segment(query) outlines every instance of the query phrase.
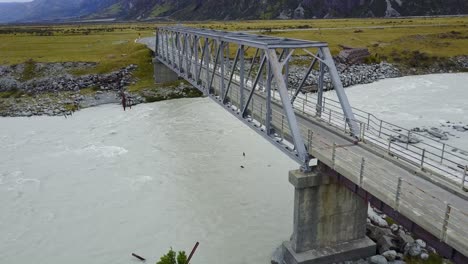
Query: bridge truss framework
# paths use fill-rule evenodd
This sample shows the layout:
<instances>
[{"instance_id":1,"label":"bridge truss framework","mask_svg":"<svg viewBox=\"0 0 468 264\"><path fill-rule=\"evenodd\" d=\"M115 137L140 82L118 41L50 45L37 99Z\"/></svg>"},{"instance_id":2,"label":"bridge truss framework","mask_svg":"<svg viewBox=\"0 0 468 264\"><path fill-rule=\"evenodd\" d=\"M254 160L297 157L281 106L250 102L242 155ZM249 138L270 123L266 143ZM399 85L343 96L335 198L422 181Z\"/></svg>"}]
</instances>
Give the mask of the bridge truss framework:
<instances>
[{"instance_id":1,"label":"bridge truss framework","mask_svg":"<svg viewBox=\"0 0 468 264\"><path fill-rule=\"evenodd\" d=\"M206 95L214 98L225 107L231 109L235 106L239 118L246 123L252 123L254 118L252 113L249 109L253 108L253 101L255 90L261 90L265 93L266 107L263 116L259 118L265 122L259 132L268 139L300 163L302 171L309 171L310 154L301 135L294 111L293 104L298 95L304 87L307 80L314 68L318 67L319 75L317 105L322 106L324 86L324 76L327 71L338 97L351 134L357 138L360 130L348 100L329 49L327 43L265 36L242 33L190 28L177 26L158 28L156 34L156 56L165 64L187 80ZM299 51L311 55L313 59L299 83L294 87L295 93L290 96L288 90L289 64L294 53ZM284 130L283 124L287 124L290 132L290 140L293 146L285 147L284 138L278 139L279 128L272 125L272 93L273 89L279 93L282 108L287 120L282 120L281 130ZM235 82L238 87L238 100L233 99L230 93ZM247 59L247 53L251 48L255 55ZM219 83L220 89L214 89L215 78ZM232 58L230 51L236 49L235 54ZM317 109L317 113L321 113L321 109Z\"/></svg>"},{"instance_id":2,"label":"bridge truss framework","mask_svg":"<svg viewBox=\"0 0 468 264\"><path fill-rule=\"evenodd\" d=\"M310 158L314 157L345 177L337 177L345 185L402 223L409 230L431 242L440 253L458 263L467 263L468 259L468 212L463 202L464 191L467 187L468 172L467 160L445 150L449 145L425 139L420 147L391 140L397 135L405 134L409 138L413 135L421 135L378 119L371 114L350 107L326 43L252 35L248 34L178 27L159 27L157 31L154 48L157 59L267 139L281 150L300 163L302 171L308 171ZM310 65L299 83L288 82L290 59L296 51L312 57ZM410 179L415 175L437 185L463 199L457 200L442 193L435 195L427 185L418 180ZM310 74L318 74L317 94L301 94L307 79ZM338 96L338 101L323 97L325 73L329 77ZM392 170L379 162L380 157L392 163ZM364 144L348 144L356 139ZM362 150L373 154L364 158ZM324 138L323 127L330 138ZM317 131L309 128L313 122ZM455 180L447 180L447 175Z\"/></svg>"}]
</instances>

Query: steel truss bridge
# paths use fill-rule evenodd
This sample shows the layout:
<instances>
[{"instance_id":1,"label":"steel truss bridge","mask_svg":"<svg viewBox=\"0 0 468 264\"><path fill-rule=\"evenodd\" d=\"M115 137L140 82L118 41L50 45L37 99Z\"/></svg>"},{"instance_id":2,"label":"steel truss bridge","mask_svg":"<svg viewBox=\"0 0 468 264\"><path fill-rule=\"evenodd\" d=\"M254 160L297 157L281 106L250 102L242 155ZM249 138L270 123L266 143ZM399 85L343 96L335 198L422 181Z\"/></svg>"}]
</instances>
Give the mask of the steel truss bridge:
<instances>
[{"instance_id":1,"label":"steel truss bridge","mask_svg":"<svg viewBox=\"0 0 468 264\"><path fill-rule=\"evenodd\" d=\"M351 107L344 90L327 43L232 32L199 29L177 26L156 28L156 37L149 46L155 53L156 59L176 73L299 163L303 171L309 171L311 160L317 159L339 173L338 179L351 190L395 219L407 229L428 242L442 255L458 263L468 263L468 196L466 192L467 159L449 151L450 146L381 120L371 114ZM309 57L311 62L298 84L292 84L289 79L289 66L294 54ZM323 97L325 76L329 78L338 97L337 101ZM317 75L316 93L304 93L303 90L311 73ZM423 138L423 143L412 144L395 141L394 137L399 135Z\"/></svg>"}]
</instances>

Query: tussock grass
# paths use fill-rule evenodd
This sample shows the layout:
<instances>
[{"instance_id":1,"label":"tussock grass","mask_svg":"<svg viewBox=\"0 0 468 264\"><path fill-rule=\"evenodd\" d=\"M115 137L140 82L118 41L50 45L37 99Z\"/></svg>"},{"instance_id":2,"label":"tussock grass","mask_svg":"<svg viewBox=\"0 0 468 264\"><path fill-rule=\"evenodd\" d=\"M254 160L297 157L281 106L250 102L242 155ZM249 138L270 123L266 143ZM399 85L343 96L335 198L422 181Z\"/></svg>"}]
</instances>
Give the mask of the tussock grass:
<instances>
[{"instance_id":1,"label":"tussock grass","mask_svg":"<svg viewBox=\"0 0 468 264\"><path fill-rule=\"evenodd\" d=\"M429 65L434 62L443 61L449 57L468 54L468 17L452 17L448 18L368 19L290 20L221 21L181 22L187 26L224 30L253 30L257 33L285 37L328 42L332 52L335 56L340 50L339 45L369 48L372 55L368 62L378 62L382 60L399 63L411 67L415 64ZM131 85L130 90L135 91L154 86L151 52L144 46L133 41L140 36L154 36L154 28L169 23L128 23L124 24L51 25L41 26L0 26L0 64L6 65L28 62L22 79L26 80L35 77L34 62L64 62L71 61L98 62L97 67L71 72L75 74L107 73L134 63L139 66L134 73L139 82ZM230 51L233 58L237 47L231 44ZM247 53L247 57L252 57L255 51L252 47ZM274 29L285 29L285 32L275 32ZM287 31L290 29L304 29L300 31ZM304 54L299 51L296 55Z\"/></svg>"}]
</instances>

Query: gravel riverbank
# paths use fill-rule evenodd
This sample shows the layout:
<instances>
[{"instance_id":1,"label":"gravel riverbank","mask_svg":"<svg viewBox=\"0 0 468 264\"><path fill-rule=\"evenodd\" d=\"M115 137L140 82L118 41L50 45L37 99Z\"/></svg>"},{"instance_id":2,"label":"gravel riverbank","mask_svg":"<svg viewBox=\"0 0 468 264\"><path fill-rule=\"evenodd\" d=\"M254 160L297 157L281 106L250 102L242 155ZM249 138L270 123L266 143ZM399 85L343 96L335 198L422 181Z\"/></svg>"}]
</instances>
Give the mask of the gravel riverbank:
<instances>
[{"instance_id":1,"label":"gravel riverbank","mask_svg":"<svg viewBox=\"0 0 468 264\"><path fill-rule=\"evenodd\" d=\"M131 65L107 74L73 74L87 71L98 65L88 62L40 63L29 61L22 64L7 66L0 66L0 116L70 115L77 110L102 104L115 103L121 103L123 92L129 105L175 98L201 96L199 92L184 81L178 81L165 86L151 87L134 92L128 92L128 87L138 81L132 73L137 69L137 65ZM382 62L383 63L349 65L338 63L337 68L344 87L375 82L382 79L399 77L412 73L407 71L402 72L398 67L390 63ZM293 89L299 84L306 70L306 66L291 65L289 72L289 86ZM318 72L314 69L307 79L303 91L308 92L315 92L318 81ZM468 66L468 56L452 58L455 64L462 68ZM328 90L333 88L327 72L324 77L325 88ZM444 70L433 66L428 72L439 72Z\"/></svg>"}]
</instances>

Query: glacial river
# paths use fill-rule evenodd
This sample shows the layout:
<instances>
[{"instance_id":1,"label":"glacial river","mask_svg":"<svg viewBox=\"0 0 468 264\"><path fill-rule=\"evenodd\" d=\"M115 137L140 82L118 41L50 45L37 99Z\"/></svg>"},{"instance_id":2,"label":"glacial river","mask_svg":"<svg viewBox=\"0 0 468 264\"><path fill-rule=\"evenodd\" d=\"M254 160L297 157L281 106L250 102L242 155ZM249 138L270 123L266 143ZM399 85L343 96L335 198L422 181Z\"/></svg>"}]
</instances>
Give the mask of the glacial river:
<instances>
[{"instance_id":1,"label":"glacial river","mask_svg":"<svg viewBox=\"0 0 468 264\"><path fill-rule=\"evenodd\" d=\"M137 106L125 113L118 105L109 105L83 110L66 119L62 117L0 118L0 263L11 264L108 264L140 263L129 255L134 252L147 258L147 263L153 263L172 246L176 250L190 250L197 240L201 243L192 264L254 264L269 263L271 253L281 242L288 239L292 231L293 187L288 183L287 172L299 166L208 98L174 100ZM404 126L437 126L447 121L467 123L468 74L456 74L398 78L346 89L353 105L373 112L378 116ZM467 142L468 132L461 132L449 140L458 146Z\"/></svg>"},{"instance_id":2,"label":"glacial river","mask_svg":"<svg viewBox=\"0 0 468 264\"><path fill-rule=\"evenodd\" d=\"M132 251L147 258L148 263L153 263L172 246L176 250L190 250L197 240L201 243L191 263L210 264L269 263L271 252L284 240L288 239L292 231L292 210L293 188L287 181L288 170L298 168L297 164L208 98L174 100L140 105L125 112L118 105L109 105L83 110L66 119L62 117L0 118L0 229L0 263L17 264L31 263L44 264L78 264L139 263L131 257Z\"/></svg>"}]
</instances>

